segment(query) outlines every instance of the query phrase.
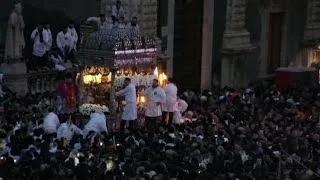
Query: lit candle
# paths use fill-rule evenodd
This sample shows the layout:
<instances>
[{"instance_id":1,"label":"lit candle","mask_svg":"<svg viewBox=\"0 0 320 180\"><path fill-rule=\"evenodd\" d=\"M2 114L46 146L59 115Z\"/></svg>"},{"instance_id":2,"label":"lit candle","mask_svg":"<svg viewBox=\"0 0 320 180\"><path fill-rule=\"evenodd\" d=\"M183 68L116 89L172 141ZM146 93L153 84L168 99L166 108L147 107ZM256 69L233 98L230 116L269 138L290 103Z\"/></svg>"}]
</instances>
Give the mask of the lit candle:
<instances>
[{"instance_id":1,"label":"lit candle","mask_svg":"<svg viewBox=\"0 0 320 180\"><path fill-rule=\"evenodd\" d=\"M153 74L158 78L159 74L158 72L158 68L156 67Z\"/></svg>"},{"instance_id":2,"label":"lit candle","mask_svg":"<svg viewBox=\"0 0 320 180\"><path fill-rule=\"evenodd\" d=\"M145 103L146 101L146 100L145 96L140 96L140 101L141 103Z\"/></svg>"}]
</instances>

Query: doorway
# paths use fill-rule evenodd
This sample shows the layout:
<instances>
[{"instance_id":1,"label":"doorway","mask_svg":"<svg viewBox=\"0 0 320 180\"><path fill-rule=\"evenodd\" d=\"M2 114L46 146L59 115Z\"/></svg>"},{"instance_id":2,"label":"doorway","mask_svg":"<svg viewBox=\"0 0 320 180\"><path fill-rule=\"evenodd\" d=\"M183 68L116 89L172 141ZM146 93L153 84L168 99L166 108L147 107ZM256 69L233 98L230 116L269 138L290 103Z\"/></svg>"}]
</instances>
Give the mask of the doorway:
<instances>
[{"instance_id":1,"label":"doorway","mask_svg":"<svg viewBox=\"0 0 320 180\"><path fill-rule=\"evenodd\" d=\"M284 13L282 12L280 13L271 13L269 17L269 24L268 43L268 73L271 74L275 72L278 67L280 67L281 54L282 50L282 41L283 31L282 33L284 18Z\"/></svg>"},{"instance_id":2,"label":"doorway","mask_svg":"<svg viewBox=\"0 0 320 180\"><path fill-rule=\"evenodd\" d=\"M175 19L174 42L174 52L173 65L174 77L177 81L179 86L181 87L193 89L197 91L200 90L201 66L202 42L203 3L203 0L175 0Z\"/></svg>"}]
</instances>

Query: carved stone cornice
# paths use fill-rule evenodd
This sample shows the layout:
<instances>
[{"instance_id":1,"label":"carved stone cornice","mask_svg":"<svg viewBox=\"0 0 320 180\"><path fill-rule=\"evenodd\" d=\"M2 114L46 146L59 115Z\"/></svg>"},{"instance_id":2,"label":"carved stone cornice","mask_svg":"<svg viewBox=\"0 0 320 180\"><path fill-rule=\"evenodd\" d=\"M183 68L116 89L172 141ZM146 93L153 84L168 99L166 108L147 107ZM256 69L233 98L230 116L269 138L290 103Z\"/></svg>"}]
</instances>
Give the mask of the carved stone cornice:
<instances>
[{"instance_id":1,"label":"carved stone cornice","mask_svg":"<svg viewBox=\"0 0 320 180\"><path fill-rule=\"evenodd\" d=\"M223 48L226 49L244 49L249 48L252 46L250 42L250 33L246 30L245 25L245 16L246 12L247 0L227 0L227 9L226 26L223 38Z\"/></svg>"},{"instance_id":2,"label":"carved stone cornice","mask_svg":"<svg viewBox=\"0 0 320 180\"><path fill-rule=\"evenodd\" d=\"M226 30L225 28L226 33L239 32L239 31L242 32L245 27L245 18L246 6L247 0L227 0L227 9L226 26Z\"/></svg>"},{"instance_id":3,"label":"carved stone cornice","mask_svg":"<svg viewBox=\"0 0 320 180\"><path fill-rule=\"evenodd\" d=\"M250 42L250 33L246 31L245 32L229 33L225 33L223 39L223 49L232 49L237 50L250 48L252 45Z\"/></svg>"},{"instance_id":4,"label":"carved stone cornice","mask_svg":"<svg viewBox=\"0 0 320 180\"><path fill-rule=\"evenodd\" d=\"M308 12L307 21L304 34L304 40L307 41L315 41L320 38L320 0L308 0Z\"/></svg>"}]
</instances>

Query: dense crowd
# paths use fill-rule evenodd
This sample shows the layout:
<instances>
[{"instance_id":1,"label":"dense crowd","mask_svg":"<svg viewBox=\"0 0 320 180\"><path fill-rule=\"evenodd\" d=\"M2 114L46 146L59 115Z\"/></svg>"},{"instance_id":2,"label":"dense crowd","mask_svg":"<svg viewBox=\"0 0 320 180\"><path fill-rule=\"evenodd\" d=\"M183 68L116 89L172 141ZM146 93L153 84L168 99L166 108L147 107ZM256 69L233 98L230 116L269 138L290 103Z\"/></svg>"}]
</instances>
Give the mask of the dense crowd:
<instances>
[{"instance_id":1,"label":"dense crowd","mask_svg":"<svg viewBox=\"0 0 320 180\"><path fill-rule=\"evenodd\" d=\"M56 133L46 133L42 126L44 117L55 98L49 94L36 95L23 98L18 98L13 95L11 99L4 104L4 114L1 124L1 142L0 177L7 179L110 179L115 178L120 179L222 179L319 179L320 168L319 164L320 140L318 125L320 100L319 87L302 86L284 90L280 93L275 87L262 85L236 91L230 88L218 89L198 95L191 91L186 91L179 96L189 104L188 111L184 117L191 116L192 121L187 121L182 124L159 124L154 131L150 131L143 126L131 127L120 132L98 133L90 133L84 137L79 133L69 138L59 138ZM60 117L60 123L69 122L75 122L75 115L65 115Z\"/></svg>"}]
</instances>

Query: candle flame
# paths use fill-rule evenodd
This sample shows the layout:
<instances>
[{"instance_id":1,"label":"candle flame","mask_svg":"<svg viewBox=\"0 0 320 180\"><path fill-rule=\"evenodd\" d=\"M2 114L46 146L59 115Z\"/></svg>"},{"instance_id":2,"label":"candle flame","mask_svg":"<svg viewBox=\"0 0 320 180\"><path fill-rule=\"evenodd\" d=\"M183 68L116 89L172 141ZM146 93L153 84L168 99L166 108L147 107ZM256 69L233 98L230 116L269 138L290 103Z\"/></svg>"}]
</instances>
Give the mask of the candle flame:
<instances>
[{"instance_id":1,"label":"candle flame","mask_svg":"<svg viewBox=\"0 0 320 180\"><path fill-rule=\"evenodd\" d=\"M146 101L146 97L142 95L139 95L138 98L137 104L141 103L145 103Z\"/></svg>"},{"instance_id":2,"label":"candle flame","mask_svg":"<svg viewBox=\"0 0 320 180\"><path fill-rule=\"evenodd\" d=\"M156 67L153 74L158 78L159 72L158 71L158 67Z\"/></svg>"}]
</instances>

